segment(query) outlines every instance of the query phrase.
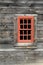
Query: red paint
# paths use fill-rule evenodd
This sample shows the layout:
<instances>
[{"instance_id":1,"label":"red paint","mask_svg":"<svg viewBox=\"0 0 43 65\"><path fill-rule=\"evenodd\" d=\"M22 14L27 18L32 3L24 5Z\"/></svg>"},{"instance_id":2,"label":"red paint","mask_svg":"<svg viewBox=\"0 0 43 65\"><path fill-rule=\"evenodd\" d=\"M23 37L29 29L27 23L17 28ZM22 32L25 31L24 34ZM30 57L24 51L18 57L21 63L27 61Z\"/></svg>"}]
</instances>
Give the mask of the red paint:
<instances>
[{"instance_id":1,"label":"red paint","mask_svg":"<svg viewBox=\"0 0 43 65\"><path fill-rule=\"evenodd\" d=\"M32 16L19 16L18 19L18 40L17 38L19 44L20 43L29 43L27 42L31 43L34 42L34 17ZM27 34L24 34L24 31L23 32L23 34L20 35L20 30L23 30L27 30ZM31 30L31 34L28 34L28 30L30 30ZM23 23L20 24L20 19L22 19L23 21L22 20ZM31 20L31 23L28 24L28 19L29 20ZM20 36L23 36L23 39L20 40ZM24 18L26 21L27 19L27 23L24 23ZM26 29L24 29L24 26L25 24L27 27ZM28 25L32 26L31 27L30 29L28 28ZM24 36L26 36L27 36L27 38L25 37L27 39L24 40ZM31 38L32 39L28 39L28 37L29 35ZM20 27L21 24L23 27L22 29Z\"/></svg>"}]
</instances>

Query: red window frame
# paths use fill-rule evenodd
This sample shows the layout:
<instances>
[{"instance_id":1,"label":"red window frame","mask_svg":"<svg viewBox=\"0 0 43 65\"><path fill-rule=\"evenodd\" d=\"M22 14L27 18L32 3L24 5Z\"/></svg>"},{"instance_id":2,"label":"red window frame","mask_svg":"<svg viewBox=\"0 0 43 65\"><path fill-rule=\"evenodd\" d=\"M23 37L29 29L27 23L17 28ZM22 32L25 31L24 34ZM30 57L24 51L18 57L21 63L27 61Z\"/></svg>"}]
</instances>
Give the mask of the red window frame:
<instances>
[{"instance_id":1,"label":"red window frame","mask_svg":"<svg viewBox=\"0 0 43 65\"><path fill-rule=\"evenodd\" d=\"M18 39L17 37L18 43L33 43L34 41L34 16L19 16L18 19ZM27 40L29 39L25 39L25 41L23 37L23 40L20 40L20 36L23 36L21 37L26 36L24 34L22 34L24 35L20 34L20 30L26 30L31 30L31 35L30 33L31 39ZM24 19L29 20L31 20L31 24L30 22L31 27L32 28L28 29L28 25L30 24L26 23L27 24L27 28L25 29L24 28L22 29L20 27L20 25L24 26L25 24L24 23ZM22 19L23 20L23 24L20 24L20 20ZM27 35L29 37L27 32L26 37ZM24 32L23 31L23 33L24 33Z\"/></svg>"}]
</instances>

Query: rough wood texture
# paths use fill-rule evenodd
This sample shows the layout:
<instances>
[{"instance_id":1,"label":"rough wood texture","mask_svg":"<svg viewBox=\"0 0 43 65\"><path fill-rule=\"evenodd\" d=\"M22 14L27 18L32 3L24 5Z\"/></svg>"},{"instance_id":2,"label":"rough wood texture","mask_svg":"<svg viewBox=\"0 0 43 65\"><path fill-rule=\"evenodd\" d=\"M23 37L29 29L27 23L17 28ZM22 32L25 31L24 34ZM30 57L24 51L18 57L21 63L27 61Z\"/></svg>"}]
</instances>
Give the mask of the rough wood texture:
<instances>
[{"instance_id":1,"label":"rough wood texture","mask_svg":"<svg viewBox=\"0 0 43 65\"><path fill-rule=\"evenodd\" d=\"M5 22L13 22L14 23L14 40L13 41L14 41L14 44L11 44L11 43L10 44L0 44L0 48L14 48L14 44L16 44L17 43L17 16L15 16L15 14L24 14L25 15L25 14L37 14L38 16L37 16L37 25L36 26L37 26L37 47L39 49L40 48L40 49L43 49L43 0L0 0L0 22L4 22L5 23ZM20 49L20 50L22 50L22 52L20 51L20 52L18 52L19 51L19 49L15 49L15 50L18 50L18 51L15 52L0 52L0 55L2 55L2 56L0 56L0 62L2 63L2 62L9 63L9 64L12 63L13 64L14 63L18 64L18 63L22 63L23 62L23 63L28 63L28 62L31 62L31 59L32 61L37 61L38 62L38 59L40 59L40 57L43 57L43 52L40 52L40 55L39 52L30 51L29 50L26 52L26 49L24 49L25 50L25 52L23 52L23 49ZM12 28L12 27L9 27L9 24L8 24L8 28ZM33 52L31 53L31 52ZM11 57L11 56L13 56ZM33 56L31 57L31 56ZM39 56L41 56L39 57Z\"/></svg>"}]
</instances>

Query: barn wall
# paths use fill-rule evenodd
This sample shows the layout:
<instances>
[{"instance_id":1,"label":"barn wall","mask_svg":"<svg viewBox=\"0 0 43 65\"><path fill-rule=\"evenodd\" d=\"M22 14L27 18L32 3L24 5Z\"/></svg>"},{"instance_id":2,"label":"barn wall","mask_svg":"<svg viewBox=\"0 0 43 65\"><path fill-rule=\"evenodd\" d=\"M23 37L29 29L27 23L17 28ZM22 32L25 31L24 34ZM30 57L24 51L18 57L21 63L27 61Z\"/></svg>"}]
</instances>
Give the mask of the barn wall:
<instances>
[{"instance_id":1,"label":"barn wall","mask_svg":"<svg viewBox=\"0 0 43 65\"><path fill-rule=\"evenodd\" d=\"M37 0L26 0L24 1L24 0L22 0L22 1L18 0L16 1L16 0L0 0L0 14L1 16L0 16L0 21L3 21L3 18L7 20L4 20L4 21L7 21L8 20L9 21L10 20L10 21L14 21L14 25L16 26L14 28L16 30L17 25L15 24L16 22L14 21L14 18L16 18L16 16L14 14L37 14L38 16L37 16L37 19L38 21L37 21L37 26L38 28L37 28L38 30L37 31L38 33L37 33L37 39L38 41L42 41L43 40L42 38L43 38L43 33L42 32L43 31L43 23L42 22L43 22L43 7L42 6L43 6L43 1L42 0L40 1L40 0L37 1ZM16 36L17 34L15 33L16 35L14 35L15 37L17 39ZM41 30L41 33L40 30ZM40 40L39 40L40 37ZM40 27L40 26L42 26ZM12 15L12 16L11 15ZM2 19L2 20L1 20ZM12 19L12 20L11 19ZM41 23L40 22L41 22ZM41 29L42 29L42 30Z\"/></svg>"},{"instance_id":2,"label":"barn wall","mask_svg":"<svg viewBox=\"0 0 43 65\"><path fill-rule=\"evenodd\" d=\"M14 43L16 43L17 42L17 21L16 20L18 19L16 18L17 16L15 16L15 14L37 14L37 24L36 27L37 27L37 38L36 41L37 41L37 47L38 49L43 49L43 0L39 0L37 1L37 0L22 0L22 1L18 0L16 1L16 0L0 0L0 23L2 21L3 22L13 21L14 22ZM20 52L17 51L17 52L10 53L10 52L3 52L2 55L7 56L7 55L10 55L10 56L13 55L14 56L13 59L14 59L15 63L17 62L17 63L19 62L20 63L19 61L23 61L21 62L22 63L22 62L29 62L27 60L29 60L29 59L34 59L37 58L38 61L38 57L35 57L37 54L34 54L34 52L33 51L30 51L28 50L28 52L21 52L21 51ZM40 52L40 54L39 55L43 56L43 52ZM1 45L0 48L6 47ZM11 57L8 57L8 59ZM23 51L21 48L20 50L22 50ZM29 52L31 52L30 54ZM32 56L31 58L30 56ZM17 58L15 59L15 57ZM25 51L25 48L24 51ZM8 60L11 61L11 60ZM5 55L5 54L7 54ZM30 61L32 61L30 60ZM9 46L10 46L10 45ZM14 46L14 45L13 46ZM17 49L16 50L17 50ZM7 60L6 60L7 61ZM18 60L19 60L19 61ZM12 62L13 62L13 61Z\"/></svg>"}]
</instances>

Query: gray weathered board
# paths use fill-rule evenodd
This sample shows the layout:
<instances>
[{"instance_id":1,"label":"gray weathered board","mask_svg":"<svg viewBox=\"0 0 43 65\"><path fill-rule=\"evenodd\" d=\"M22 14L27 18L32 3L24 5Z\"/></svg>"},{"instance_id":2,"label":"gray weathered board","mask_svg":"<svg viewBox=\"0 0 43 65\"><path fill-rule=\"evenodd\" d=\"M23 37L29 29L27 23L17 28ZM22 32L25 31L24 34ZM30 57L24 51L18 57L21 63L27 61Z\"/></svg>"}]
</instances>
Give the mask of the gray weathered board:
<instances>
[{"instance_id":1,"label":"gray weathered board","mask_svg":"<svg viewBox=\"0 0 43 65\"><path fill-rule=\"evenodd\" d=\"M28 63L28 62L31 62L32 59L32 63L34 59L34 62L36 61L37 63L39 58L40 59L40 57L42 57L43 58L43 52L42 51L43 51L43 0L0 0L0 43L3 43L4 40L5 40L5 38L7 39L7 41L9 41L10 43L7 42L8 44L6 44L6 41L4 42L4 44L0 44L0 48L1 50L0 51L3 51L3 52L0 52L0 63L4 64L3 63L5 63L5 65L7 65L7 63L9 63L9 65L14 63L15 64L16 63L17 64L17 63ZM23 50L23 49L15 49L14 44L16 44L17 43L17 16L15 14L23 14L23 15L26 15L27 14L29 15L29 14L37 14L37 18L36 19L37 21L36 27L37 27L37 33L36 36L37 36L36 42L37 41L37 49L39 49L39 53L38 50L34 51L34 50L25 49ZM4 27L3 26L5 26L5 29L7 24L7 29L6 29L8 32L7 32L7 35L5 34L6 32L4 31L5 33L4 32L5 36L3 36L2 28L4 30ZM4 37L5 37L2 42L1 42L1 39ZM8 50L10 48L10 51L4 51L6 49ZM16 50L11 51L12 48ZM8 35L8 37L6 38L6 36ZM40 50L41 48L42 50ZM11 31L12 31L12 34ZM9 24L9 23L11 23ZM15 23L13 24L13 23ZM12 42L14 42L12 43ZM5 48L3 49L3 48ZM41 56L39 57L39 56ZM2 63L2 62L4 62ZM11 29L10 29L11 28ZM2 37L2 38L1 37Z\"/></svg>"}]
</instances>

